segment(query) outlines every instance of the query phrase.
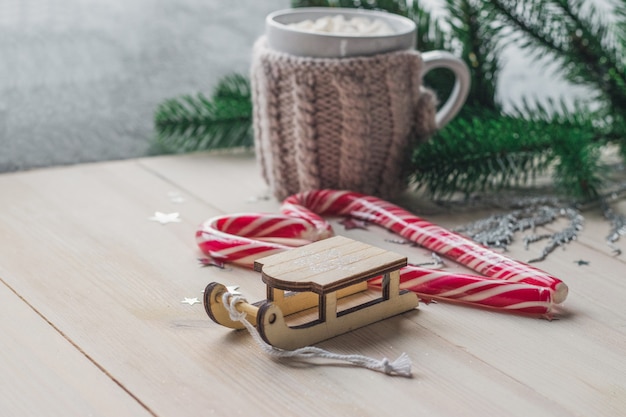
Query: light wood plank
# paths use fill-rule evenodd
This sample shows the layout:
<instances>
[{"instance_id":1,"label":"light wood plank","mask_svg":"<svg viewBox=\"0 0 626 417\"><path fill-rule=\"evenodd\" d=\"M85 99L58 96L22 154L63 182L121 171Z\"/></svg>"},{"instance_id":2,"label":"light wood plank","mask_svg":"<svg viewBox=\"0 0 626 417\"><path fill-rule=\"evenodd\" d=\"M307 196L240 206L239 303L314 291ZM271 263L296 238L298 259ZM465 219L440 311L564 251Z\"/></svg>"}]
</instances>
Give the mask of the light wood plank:
<instances>
[{"instance_id":1,"label":"light wood plank","mask_svg":"<svg viewBox=\"0 0 626 417\"><path fill-rule=\"evenodd\" d=\"M111 165L93 165L82 168L68 168L2 177L0 187L5 195L11 196L11 203L0 215L2 247L0 274L21 294L98 363L102 364L113 377L124 380L130 389L148 402L155 399L154 410L160 415L177 415L188 406L197 412L199 405L188 402L188 397L206 399L201 403L207 411L235 390L236 382L231 385L216 382L210 394L205 396L205 386L220 376L197 372L198 364L174 346L178 343L186 344L185 334L189 327L203 327L208 323L199 305L191 307L180 302L184 297L199 296L209 276L222 272L198 268L194 239L195 221L184 218L193 217L194 209L209 215L212 210L189 203L181 224L162 225L147 220L155 210L179 210L166 199L172 186L132 164L119 163ZM195 346L206 360L205 344L199 343ZM164 342L168 337L176 339L174 345Z\"/></svg>"},{"instance_id":2,"label":"light wood plank","mask_svg":"<svg viewBox=\"0 0 626 417\"><path fill-rule=\"evenodd\" d=\"M391 415L458 415L460 408L465 415L540 416L611 415L623 405L623 368L616 364L626 343L621 302L626 295L610 262L606 268L607 280L590 281L570 258L556 257L540 267L565 278L572 292L566 306L570 315L551 322L442 304L423 306L418 311L382 322L320 344L331 350L393 359L405 350L415 362L414 379L395 378L342 365L318 367L302 364L285 365L266 358L245 332L234 332L210 322L200 305L188 306L179 301L199 294L209 281L240 285L251 301L265 297L258 273L238 268L199 268L195 258L199 255L193 238L197 225L212 215L241 211L278 211L278 203L273 199L249 202L264 187L251 156L217 156L199 154L80 166L0 176L0 193L5 203L0 215L0 276L98 364L159 416L195 414L237 415ZM428 252L386 242L387 232L377 229L344 231L340 234L417 258L428 259ZM146 220L155 211L180 211L183 222L163 226ZM579 243L573 257L584 255L601 265L612 259ZM170 203L166 194L173 190L188 197L184 204ZM450 214L433 219L444 225L453 225L457 218Z\"/></svg>"},{"instance_id":3,"label":"light wood plank","mask_svg":"<svg viewBox=\"0 0 626 417\"><path fill-rule=\"evenodd\" d=\"M200 153L183 156L164 156L141 159L137 162L150 171L185 189L189 193L219 209L225 213L244 212L278 212L279 202L272 196L257 167L253 154L248 151L236 154L226 153L222 155L216 155L209 153Z\"/></svg>"},{"instance_id":4,"label":"light wood plank","mask_svg":"<svg viewBox=\"0 0 626 417\"><path fill-rule=\"evenodd\" d=\"M454 312L447 319L457 324L452 332L441 332L439 336L448 338L454 345L459 345L457 339L463 340L462 346L476 346L482 348L476 357L500 370L508 363L507 376L517 380L519 374L525 375L524 384L539 395L557 399L563 408L574 414L585 409L589 414L612 413L624 406L621 394L625 386L621 380L622 368L615 372L614 366L625 353L623 349L626 312L621 306L626 293L620 259L608 257L602 249L590 244L582 239L554 252L548 260L536 265L564 279L570 288L570 296L564 305L565 310L559 321L546 322L441 304L427 308ZM410 262L423 262L428 259L428 251L390 244L386 240L389 236L373 227L374 232L361 230L345 231L335 225L338 233L408 255ZM577 367L567 366L570 357L567 353L571 348L573 334L577 334L585 341L576 341L583 361L593 359L597 352L603 352L605 360L593 361L594 367ZM485 213L449 213L441 215L431 213L430 220L452 227L485 215ZM175 175L208 202L211 197L202 191L182 166L170 171L170 160L160 172ZM489 322L493 322L500 332L490 331L493 341L485 340L482 328L476 329L476 316L484 317ZM540 251L541 245L525 251L518 242L511 247L510 257L523 260L536 256L531 250ZM595 231L603 220L592 217L586 228ZM604 379L607 389L598 391L589 386ZM461 267L448 263L447 269L468 272ZM521 332L506 326L512 322L523 327ZM503 344L505 349L498 351L483 348ZM592 268L578 264L577 260L589 260ZM538 356L541 366L531 366L534 356ZM434 210L428 203L417 202L428 211ZM544 372L543 370L554 370L554 363L559 363L559 372ZM532 340L548 340L551 344L535 344ZM521 362L511 361L511 356L526 358ZM147 163L159 165L163 161L152 160ZM546 364L546 357L559 359ZM416 321L427 327L430 323L422 323L418 315ZM431 323L438 330L441 324ZM597 337L584 337L590 333ZM563 378L573 382L563 383Z\"/></svg>"},{"instance_id":5,"label":"light wood plank","mask_svg":"<svg viewBox=\"0 0 626 417\"><path fill-rule=\"evenodd\" d=\"M153 415L119 385L101 370L6 286L0 281L0 362L2 373L0 377L0 408L2 415L27 417L32 416L66 417L71 416L148 416Z\"/></svg>"}]
</instances>

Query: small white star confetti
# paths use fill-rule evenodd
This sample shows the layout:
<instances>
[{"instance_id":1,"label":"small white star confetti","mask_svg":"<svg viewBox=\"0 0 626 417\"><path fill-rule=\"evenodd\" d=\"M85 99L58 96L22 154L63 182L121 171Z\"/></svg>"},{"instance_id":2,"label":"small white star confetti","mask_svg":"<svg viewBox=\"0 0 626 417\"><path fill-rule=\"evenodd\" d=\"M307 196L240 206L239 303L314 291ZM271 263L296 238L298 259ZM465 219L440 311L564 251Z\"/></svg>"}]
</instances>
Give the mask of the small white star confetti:
<instances>
[{"instance_id":1,"label":"small white star confetti","mask_svg":"<svg viewBox=\"0 0 626 417\"><path fill-rule=\"evenodd\" d=\"M226 286L227 291L232 295L242 295L242 294L239 290L238 292L239 286L237 285L234 285L230 286Z\"/></svg>"},{"instance_id":2,"label":"small white star confetti","mask_svg":"<svg viewBox=\"0 0 626 417\"><path fill-rule=\"evenodd\" d=\"M192 306L197 303L200 303L199 299L197 297L193 298L189 298L185 297L185 299L180 303L188 304Z\"/></svg>"},{"instance_id":3,"label":"small white star confetti","mask_svg":"<svg viewBox=\"0 0 626 417\"><path fill-rule=\"evenodd\" d=\"M219 268L223 270L225 266L223 262L211 257L205 257L203 258L198 258L198 260L201 266L204 267L214 266Z\"/></svg>"},{"instance_id":4,"label":"small white star confetti","mask_svg":"<svg viewBox=\"0 0 626 417\"><path fill-rule=\"evenodd\" d=\"M179 212L171 213L166 213L158 212L159 211L155 212L154 216L150 217L149 220L158 222L162 224L162 225L170 223L179 222L181 221Z\"/></svg>"},{"instance_id":5,"label":"small white star confetti","mask_svg":"<svg viewBox=\"0 0 626 417\"><path fill-rule=\"evenodd\" d=\"M269 195L261 195L259 196L252 196L247 199L248 204L249 203L253 203L261 201L267 201L271 198L270 197Z\"/></svg>"},{"instance_id":6,"label":"small white star confetti","mask_svg":"<svg viewBox=\"0 0 626 417\"><path fill-rule=\"evenodd\" d=\"M185 201L184 197L177 192L173 191L169 192L168 191L168 196L171 202L174 203L182 203Z\"/></svg>"}]
</instances>

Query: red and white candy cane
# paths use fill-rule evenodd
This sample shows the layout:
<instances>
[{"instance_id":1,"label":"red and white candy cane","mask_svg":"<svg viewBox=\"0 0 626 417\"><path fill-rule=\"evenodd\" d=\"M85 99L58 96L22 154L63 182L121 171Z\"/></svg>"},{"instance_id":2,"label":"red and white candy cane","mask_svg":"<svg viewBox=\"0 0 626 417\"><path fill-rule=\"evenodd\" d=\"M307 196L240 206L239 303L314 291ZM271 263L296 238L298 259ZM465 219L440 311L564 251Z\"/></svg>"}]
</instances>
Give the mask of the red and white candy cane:
<instances>
[{"instance_id":1,"label":"red and white candy cane","mask_svg":"<svg viewBox=\"0 0 626 417\"><path fill-rule=\"evenodd\" d=\"M553 305L563 302L567 295L567 286L560 280L538 269L506 257L453 232L424 220L395 205L380 199L347 191L325 190L316 190L293 195L285 200L281 209L283 215L243 214L221 216L208 220L196 234L197 240L201 250L216 259L248 266L252 266L254 259L331 236L332 228L320 215L346 215L382 226L421 246L468 267L486 276L454 274L409 266L401 271L401 285L416 292L424 299L433 298L473 304L485 307L534 314L549 315Z\"/></svg>"},{"instance_id":2,"label":"red and white candy cane","mask_svg":"<svg viewBox=\"0 0 626 417\"><path fill-rule=\"evenodd\" d=\"M504 280L492 279L474 275L455 273L429 269L409 265L401 269L400 276L400 289L406 289L415 292L424 301L438 300L470 305L489 309L540 316L551 318L554 305L552 292L549 288L523 283L516 283ZM380 288L382 277L378 277L369 281L370 286Z\"/></svg>"}]
</instances>

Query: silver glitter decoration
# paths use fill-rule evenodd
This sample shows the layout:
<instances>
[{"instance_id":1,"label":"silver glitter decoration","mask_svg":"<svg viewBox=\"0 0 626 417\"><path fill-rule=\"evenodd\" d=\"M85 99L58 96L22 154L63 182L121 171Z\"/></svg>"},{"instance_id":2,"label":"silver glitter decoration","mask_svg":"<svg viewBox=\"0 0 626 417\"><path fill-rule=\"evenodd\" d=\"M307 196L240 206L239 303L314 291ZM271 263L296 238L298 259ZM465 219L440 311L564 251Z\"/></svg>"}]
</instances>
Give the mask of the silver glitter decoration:
<instances>
[{"instance_id":1,"label":"silver glitter decoration","mask_svg":"<svg viewBox=\"0 0 626 417\"><path fill-rule=\"evenodd\" d=\"M559 232L538 235L534 234L523 238L526 249L532 243L549 238L549 242L544 248L539 256L527 262L537 262L545 259L556 247L561 246L575 239L582 228L584 219L578 210L572 208L547 205L545 199L530 199L528 207L516 210L503 214L496 214L461 227L454 230L466 235L475 241L483 245L502 249L506 251L509 245L513 242L515 233L527 230L534 231L537 227L550 224L562 217L566 217L569 221L569 225Z\"/></svg>"},{"instance_id":2,"label":"silver glitter decoration","mask_svg":"<svg viewBox=\"0 0 626 417\"><path fill-rule=\"evenodd\" d=\"M606 239L608 245L616 256L622 255L622 250L614 244L621 238L619 237L626 235L626 218L623 214L617 213L607 204L604 209L604 216L609 222L611 226L610 232Z\"/></svg>"},{"instance_id":3,"label":"silver glitter decoration","mask_svg":"<svg viewBox=\"0 0 626 417\"><path fill-rule=\"evenodd\" d=\"M435 265L434 267L437 268L443 267L444 263L442 259L437 253L433 252L432 251L431 256Z\"/></svg>"},{"instance_id":4,"label":"silver glitter decoration","mask_svg":"<svg viewBox=\"0 0 626 417\"><path fill-rule=\"evenodd\" d=\"M507 251L508 245L512 243L515 233L529 229L533 230L537 227L552 223L558 218L561 209L544 205L515 210L509 213L492 215L456 229L455 230L468 236L477 242L487 246L501 248Z\"/></svg>"},{"instance_id":5,"label":"silver glitter decoration","mask_svg":"<svg viewBox=\"0 0 626 417\"><path fill-rule=\"evenodd\" d=\"M254 203L262 201L268 201L270 200L270 196L268 194L265 194L257 196L252 196L247 199L247 202L250 203Z\"/></svg>"},{"instance_id":6,"label":"silver glitter decoration","mask_svg":"<svg viewBox=\"0 0 626 417\"><path fill-rule=\"evenodd\" d=\"M385 239L385 242L402 245L406 245L417 246L415 243L408 240L402 239Z\"/></svg>"},{"instance_id":7,"label":"silver glitter decoration","mask_svg":"<svg viewBox=\"0 0 626 417\"><path fill-rule=\"evenodd\" d=\"M504 190L498 193L478 194L462 200L442 201L436 202L441 206L452 210L483 209L500 209L509 213L494 215L474 222L455 230L468 236L486 246L497 247L506 250L508 245L513 241L516 232L534 228L551 223L561 217L569 218L569 225L558 233L528 236L525 240L526 245L545 239L551 239L540 256L530 261L534 262L542 260L557 247L568 243L577 238L584 221L581 212L601 209L611 229L606 238L606 242L616 256L622 255L622 250L615 244L622 236L626 236L626 215L616 212L608 206L610 202L626 199L626 180L620 183L611 185L605 194L598 199L583 202L561 199L553 195L545 195L546 189L526 190L529 194L521 197L516 190L508 192ZM622 164L613 171L626 172Z\"/></svg>"},{"instance_id":8,"label":"silver glitter decoration","mask_svg":"<svg viewBox=\"0 0 626 417\"><path fill-rule=\"evenodd\" d=\"M558 247L568 243L576 239L579 232L583 229L584 219L578 210L570 208L560 209L561 216L569 218L569 225L562 230L551 234L531 235L524 238L524 244L527 249L530 244L545 239L549 239L549 243L543 249L539 257L529 260L528 263L538 262L546 259L547 256Z\"/></svg>"},{"instance_id":9,"label":"silver glitter decoration","mask_svg":"<svg viewBox=\"0 0 626 417\"><path fill-rule=\"evenodd\" d=\"M427 266L433 269L440 269L444 267L444 263L442 259L437 253L433 252L431 254L432 261L428 262L416 263L409 263L409 265L417 267L425 267Z\"/></svg>"},{"instance_id":10,"label":"silver glitter decoration","mask_svg":"<svg viewBox=\"0 0 626 417\"><path fill-rule=\"evenodd\" d=\"M171 202L174 203L179 204L185 202L185 198L179 193L175 191L170 191L169 193L168 191L168 196Z\"/></svg>"}]
</instances>

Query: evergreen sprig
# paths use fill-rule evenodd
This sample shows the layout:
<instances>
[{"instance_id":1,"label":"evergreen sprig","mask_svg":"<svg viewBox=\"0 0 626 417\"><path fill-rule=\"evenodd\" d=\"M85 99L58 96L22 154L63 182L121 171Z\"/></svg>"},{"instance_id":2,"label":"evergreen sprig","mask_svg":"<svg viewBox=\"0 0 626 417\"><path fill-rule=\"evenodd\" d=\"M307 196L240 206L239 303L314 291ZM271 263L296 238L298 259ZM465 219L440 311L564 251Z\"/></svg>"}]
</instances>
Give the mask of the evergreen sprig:
<instances>
[{"instance_id":1,"label":"evergreen sprig","mask_svg":"<svg viewBox=\"0 0 626 417\"><path fill-rule=\"evenodd\" d=\"M621 152L626 160L626 134L623 104L626 96L624 42L614 34L626 32L626 26L610 31L595 9L579 0L525 0L523 5L514 0L490 0L486 2L471 0L446 0L453 38L463 45L461 55L468 64L472 74L472 88L463 113L428 144L416 149L414 157L414 180L440 196L457 192L467 193L516 185L527 181L526 165L536 168L553 167L554 184L567 195L581 199L592 199L598 197L602 188L605 169L600 160L600 146L613 141L622 142ZM587 85L597 93L595 99L605 103L605 108L595 112L580 106L571 111L564 105L556 105L549 100L549 109L538 103L524 104L524 110L505 116L495 98L496 79L500 69L499 54L509 38L531 51L539 58L549 56L561 62L566 78L573 83ZM437 150L439 157L431 153L433 149L448 144L448 148ZM475 109L495 110L478 114ZM524 142L510 141L511 137L519 137ZM443 163L439 166L427 163L436 160ZM461 160L450 160L450 155L457 155ZM507 39L502 34L511 32L512 27L514 31ZM499 20L506 25L492 23Z\"/></svg>"},{"instance_id":2,"label":"evergreen sprig","mask_svg":"<svg viewBox=\"0 0 626 417\"><path fill-rule=\"evenodd\" d=\"M159 144L166 149L170 149L186 152L204 149L214 149L238 147L248 147L253 145L253 139L251 131L252 121L252 106L250 86L248 79L241 75L235 74L226 77L219 82L210 99L201 93L194 96L189 95L167 100L158 107L155 116L155 127L157 131Z\"/></svg>"},{"instance_id":3,"label":"evergreen sprig","mask_svg":"<svg viewBox=\"0 0 626 417\"><path fill-rule=\"evenodd\" d=\"M359 8L375 10L382 10L406 16L409 9L407 2L404 0L291 0L291 6L295 8L300 7L332 7L355 8Z\"/></svg>"},{"instance_id":4,"label":"evergreen sprig","mask_svg":"<svg viewBox=\"0 0 626 417\"><path fill-rule=\"evenodd\" d=\"M412 4L407 17L411 18L415 22L417 31L416 40L416 49L421 51L436 50L447 50L451 49L450 43L451 39L448 32L442 29L440 22L426 9L422 6L419 0L414 0Z\"/></svg>"},{"instance_id":5,"label":"evergreen sprig","mask_svg":"<svg viewBox=\"0 0 626 417\"><path fill-rule=\"evenodd\" d=\"M566 109L558 117L541 107L532 118L526 118L486 111L482 109L466 109L465 117L456 118L430 141L417 148L412 159L414 183L425 186L434 197L444 198L458 192L469 195L475 192L493 191L505 188L528 186L538 177L552 170L553 182L563 194L583 200L598 197L604 184L603 167L600 162L600 150L603 134L594 124L591 118L578 113L568 113Z\"/></svg>"},{"instance_id":6,"label":"evergreen sprig","mask_svg":"<svg viewBox=\"0 0 626 417\"><path fill-rule=\"evenodd\" d=\"M500 42L501 34L501 26L493 24L494 12L486 11L482 6L482 1L472 0L446 0L447 9L450 15L451 35L460 45L460 56L470 67L471 81L470 91L466 104L471 107L481 107L487 110L495 110L499 108L495 99L497 79L501 64L500 60L501 46Z\"/></svg>"},{"instance_id":7,"label":"evergreen sprig","mask_svg":"<svg viewBox=\"0 0 626 417\"><path fill-rule=\"evenodd\" d=\"M540 174L544 173L555 157L550 149L551 133L556 129L551 125L547 131L544 125L522 119L479 110L481 117L457 118L431 140L417 148L412 160L414 170L412 179L414 183L425 186L435 198L445 198L459 192L469 195L475 192L526 184Z\"/></svg>"},{"instance_id":8,"label":"evergreen sprig","mask_svg":"<svg viewBox=\"0 0 626 417\"><path fill-rule=\"evenodd\" d=\"M580 0L489 0L484 3L486 8L517 30L517 35L511 39L525 50L539 58L548 57L560 63L566 78L575 84L590 86L597 96L592 98L604 101L609 107L608 111L615 114L624 114L626 110L626 43L624 38L626 33L626 1L614 8L612 16L614 22L605 14L599 12L591 2Z\"/></svg>"}]
</instances>

